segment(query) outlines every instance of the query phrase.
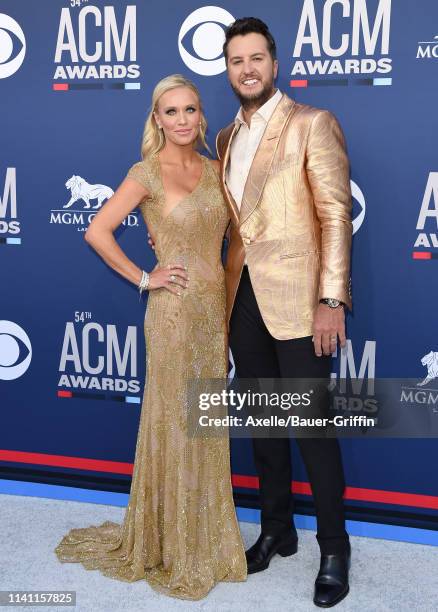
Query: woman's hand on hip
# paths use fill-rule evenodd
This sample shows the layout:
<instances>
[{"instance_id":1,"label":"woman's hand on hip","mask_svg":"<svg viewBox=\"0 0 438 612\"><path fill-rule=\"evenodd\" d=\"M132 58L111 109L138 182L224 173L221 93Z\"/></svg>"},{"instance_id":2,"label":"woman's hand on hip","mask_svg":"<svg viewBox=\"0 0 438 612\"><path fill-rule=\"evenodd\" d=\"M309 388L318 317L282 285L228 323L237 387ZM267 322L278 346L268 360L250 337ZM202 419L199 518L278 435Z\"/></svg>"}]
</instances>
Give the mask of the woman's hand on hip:
<instances>
[{"instance_id":1,"label":"woman's hand on hip","mask_svg":"<svg viewBox=\"0 0 438 612\"><path fill-rule=\"evenodd\" d=\"M181 295L181 289L187 288L189 279L185 266L178 264L170 264L164 268L158 266L151 272L149 274L149 281L148 290L152 290L162 288L164 288L177 295Z\"/></svg>"}]
</instances>

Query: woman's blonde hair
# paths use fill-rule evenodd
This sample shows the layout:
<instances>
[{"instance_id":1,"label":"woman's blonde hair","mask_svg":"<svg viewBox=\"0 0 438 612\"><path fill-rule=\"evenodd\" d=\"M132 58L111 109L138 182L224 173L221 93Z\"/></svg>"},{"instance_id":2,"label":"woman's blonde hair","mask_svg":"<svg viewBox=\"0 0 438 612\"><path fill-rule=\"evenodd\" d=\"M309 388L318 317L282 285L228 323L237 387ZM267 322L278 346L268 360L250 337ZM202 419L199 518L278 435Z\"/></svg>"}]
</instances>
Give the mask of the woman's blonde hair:
<instances>
[{"instance_id":1,"label":"woman's blonde hair","mask_svg":"<svg viewBox=\"0 0 438 612\"><path fill-rule=\"evenodd\" d=\"M149 155L157 153L162 149L165 143L165 138L162 130L158 126L154 114L157 110L158 101L163 94L170 90L180 87L186 87L195 93L199 101L201 117L199 134L195 144L196 147L203 146L211 153L205 139L207 128L207 122L202 107L200 95L199 91L193 82L179 74L174 74L166 77L159 81L155 87L152 96L152 103L150 111L145 123L142 141L141 152L142 159Z\"/></svg>"}]
</instances>

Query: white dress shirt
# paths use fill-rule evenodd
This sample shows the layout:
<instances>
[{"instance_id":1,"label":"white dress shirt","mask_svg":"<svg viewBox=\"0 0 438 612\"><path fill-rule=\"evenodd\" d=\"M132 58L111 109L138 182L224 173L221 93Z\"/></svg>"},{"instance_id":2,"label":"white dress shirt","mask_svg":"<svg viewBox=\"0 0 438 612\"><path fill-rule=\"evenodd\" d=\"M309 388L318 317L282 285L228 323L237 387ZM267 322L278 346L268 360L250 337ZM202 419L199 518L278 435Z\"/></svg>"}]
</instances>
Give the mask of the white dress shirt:
<instances>
[{"instance_id":1,"label":"white dress shirt","mask_svg":"<svg viewBox=\"0 0 438 612\"><path fill-rule=\"evenodd\" d=\"M252 163L268 122L283 94L277 89L275 94L253 114L250 122L250 126L244 121L242 108L240 108L235 118L235 123L238 127L238 131L233 138L230 149L230 154L225 177L227 186L237 205L240 211L241 203L245 185Z\"/></svg>"}]
</instances>

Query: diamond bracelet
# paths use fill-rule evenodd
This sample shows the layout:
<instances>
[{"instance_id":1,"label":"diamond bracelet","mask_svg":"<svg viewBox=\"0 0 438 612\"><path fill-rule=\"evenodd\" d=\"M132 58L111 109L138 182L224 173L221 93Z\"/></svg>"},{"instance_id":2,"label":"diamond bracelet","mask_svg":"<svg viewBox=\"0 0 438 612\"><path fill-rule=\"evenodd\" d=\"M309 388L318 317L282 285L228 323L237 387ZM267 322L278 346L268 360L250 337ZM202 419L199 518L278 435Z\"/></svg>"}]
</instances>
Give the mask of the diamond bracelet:
<instances>
[{"instance_id":1,"label":"diamond bracelet","mask_svg":"<svg viewBox=\"0 0 438 612\"><path fill-rule=\"evenodd\" d=\"M148 289L149 283L149 274L143 270L142 271L142 276L140 282L138 286L139 290L139 301L141 298L142 292L147 289Z\"/></svg>"}]
</instances>

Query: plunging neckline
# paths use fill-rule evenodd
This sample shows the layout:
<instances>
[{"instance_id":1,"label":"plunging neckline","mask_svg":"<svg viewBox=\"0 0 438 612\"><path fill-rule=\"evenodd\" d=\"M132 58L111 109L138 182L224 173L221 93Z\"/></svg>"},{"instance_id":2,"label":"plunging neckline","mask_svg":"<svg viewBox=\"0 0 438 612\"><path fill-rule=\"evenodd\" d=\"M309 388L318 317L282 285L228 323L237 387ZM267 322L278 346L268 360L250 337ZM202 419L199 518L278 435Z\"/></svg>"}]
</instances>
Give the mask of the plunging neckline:
<instances>
[{"instance_id":1,"label":"plunging neckline","mask_svg":"<svg viewBox=\"0 0 438 612\"><path fill-rule=\"evenodd\" d=\"M168 214L164 216L161 211L162 222L166 221L173 213L184 201L190 197L197 191L201 184L205 173L205 159L202 155L198 153L201 160L201 166L202 164L201 173L199 179L193 190L181 198L172 208ZM155 160L157 168L157 173L161 192L162 192L164 205L166 202L166 194L164 186L158 154L155 155Z\"/></svg>"}]
</instances>

